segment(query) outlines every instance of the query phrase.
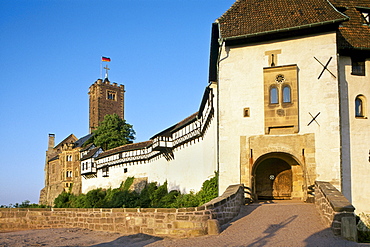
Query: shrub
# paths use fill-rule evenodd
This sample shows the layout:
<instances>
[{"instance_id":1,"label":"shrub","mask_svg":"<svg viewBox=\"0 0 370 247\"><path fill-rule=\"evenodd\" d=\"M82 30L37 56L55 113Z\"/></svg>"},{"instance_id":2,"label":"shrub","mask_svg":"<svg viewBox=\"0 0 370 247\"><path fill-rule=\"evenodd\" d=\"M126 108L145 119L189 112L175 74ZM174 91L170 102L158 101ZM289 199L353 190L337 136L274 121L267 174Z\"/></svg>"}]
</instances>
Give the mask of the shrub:
<instances>
[{"instance_id":1,"label":"shrub","mask_svg":"<svg viewBox=\"0 0 370 247\"><path fill-rule=\"evenodd\" d=\"M100 188L89 191L87 194L83 194L76 196L67 192L63 192L55 199L54 204L56 208L67 208L71 207L76 208L118 208L122 207L131 208L139 207L146 208L152 207L156 208L159 207L163 208L176 207L193 207L200 206L218 196L218 177L216 172L214 177L204 182L201 189L198 193L191 192L188 194L182 194L178 191L174 190L168 193L167 182L159 186L154 182L147 184L140 194L134 191L128 191L134 180L134 177L127 178L126 181L122 182L120 188L104 190Z\"/></svg>"},{"instance_id":2,"label":"shrub","mask_svg":"<svg viewBox=\"0 0 370 247\"><path fill-rule=\"evenodd\" d=\"M69 208L72 200L74 196L71 194L67 192L63 191L56 199L55 197L54 203L54 207L59 208Z\"/></svg>"}]
</instances>

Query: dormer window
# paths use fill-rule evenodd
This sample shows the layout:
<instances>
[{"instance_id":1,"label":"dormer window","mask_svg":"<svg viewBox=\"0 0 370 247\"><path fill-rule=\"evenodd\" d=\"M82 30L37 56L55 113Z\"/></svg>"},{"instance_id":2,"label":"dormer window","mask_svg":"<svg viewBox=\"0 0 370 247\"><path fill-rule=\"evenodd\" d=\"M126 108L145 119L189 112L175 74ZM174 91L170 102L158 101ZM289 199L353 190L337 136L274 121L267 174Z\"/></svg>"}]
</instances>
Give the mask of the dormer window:
<instances>
[{"instance_id":1,"label":"dormer window","mask_svg":"<svg viewBox=\"0 0 370 247\"><path fill-rule=\"evenodd\" d=\"M362 15L367 25L369 25L370 23L370 14L369 16L370 11L368 12L361 12Z\"/></svg>"},{"instance_id":2,"label":"dormer window","mask_svg":"<svg viewBox=\"0 0 370 247\"><path fill-rule=\"evenodd\" d=\"M359 12L360 10L363 19L365 23L363 24L366 25L370 25L370 8L360 7L356 7Z\"/></svg>"}]
</instances>

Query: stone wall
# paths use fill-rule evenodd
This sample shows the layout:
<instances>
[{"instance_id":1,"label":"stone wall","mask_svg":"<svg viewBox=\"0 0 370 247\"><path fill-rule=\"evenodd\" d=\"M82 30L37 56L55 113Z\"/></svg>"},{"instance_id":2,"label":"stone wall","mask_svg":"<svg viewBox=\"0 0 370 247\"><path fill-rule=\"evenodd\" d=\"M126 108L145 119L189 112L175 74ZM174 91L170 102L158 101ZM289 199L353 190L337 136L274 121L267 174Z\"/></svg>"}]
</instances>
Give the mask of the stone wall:
<instances>
[{"instance_id":1,"label":"stone wall","mask_svg":"<svg viewBox=\"0 0 370 247\"><path fill-rule=\"evenodd\" d=\"M192 236L199 236L209 234L213 234L216 230L209 231L210 226L214 230L214 225L218 226L227 222L238 214L241 206L244 202L244 189L242 185L232 185L227 189L223 195L200 207L188 208L124 208L102 209L91 208L87 209L66 208L34 209L28 209L12 208L0 209L0 231L7 230L41 229L50 228L84 228L94 230L110 231L128 234L142 233L152 235L171 235L183 237Z\"/></svg>"},{"instance_id":2,"label":"stone wall","mask_svg":"<svg viewBox=\"0 0 370 247\"><path fill-rule=\"evenodd\" d=\"M352 241L357 241L357 235L356 220L354 212L355 209L351 203L344 197L342 193L337 190L333 185L328 182L315 181L315 203L322 217L327 224L327 225L331 227L335 235L340 235L345 238Z\"/></svg>"}]
</instances>

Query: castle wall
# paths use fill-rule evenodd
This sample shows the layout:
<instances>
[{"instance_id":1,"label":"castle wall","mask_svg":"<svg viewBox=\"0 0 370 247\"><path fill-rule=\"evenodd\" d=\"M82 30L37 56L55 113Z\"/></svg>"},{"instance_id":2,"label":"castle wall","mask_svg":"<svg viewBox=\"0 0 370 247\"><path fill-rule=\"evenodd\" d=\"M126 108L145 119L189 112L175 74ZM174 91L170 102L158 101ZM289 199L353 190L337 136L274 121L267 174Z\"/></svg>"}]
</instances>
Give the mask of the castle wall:
<instances>
[{"instance_id":1,"label":"castle wall","mask_svg":"<svg viewBox=\"0 0 370 247\"><path fill-rule=\"evenodd\" d=\"M92 189L101 188L116 188L120 186L121 182L125 180L129 177L142 178L147 178L149 182L156 182L163 184L166 180L168 183L168 190L179 190L183 193L188 193L191 191L199 191L204 181L212 177L217 170L217 142L216 140L217 126L216 116L208 111L212 109L211 104L204 110L206 118L204 133L199 134L197 138L191 138L185 134L183 137L189 139L184 141L179 145L164 152L160 152L150 149L150 158L141 161L123 162L109 166L109 176L104 177L105 174L102 168L98 168L96 176L86 176L82 178L82 193L86 193ZM182 128L190 134L192 133L189 127L183 126ZM216 93L213 93L213 103L216 103ZM112 153L112 157L118 155Z\"/></svg>"},{"instance_id":2,"label":"castle wall","mask_svg":"<svg viewBox=\"0 0 370 247\"><path fill-rule=\"evenodd\" d=\"M325 64L332 57L331 61L328 66L329 70L337 75L337 61L336 36L335 32L276 41L228 47L224 45L220 56L219 77L219 101L220 161L220 185L219 190L223 191L228 185L241 182L241 165L250 160L250 150L246 150L249 138L263 135L296 136L304 134L313 134L315 138L308 138L313 142L305 146L315 147L315 152L311 152L311 160L315 161L311 173L316 174L316 179L323 181L329 181L340 189L340 162L339 107L338 81L326 70L318 80L318 77L324 67L315 60L315 57ZM298 125L294 133L266 133L265 118L266 110L264 100L264 68L270 67L271 61L270 53L275 53L275 66L297 65L298 101ZM272 139L266 138L266 142L261 143L257 148L264 149L274 146L279 150L279 143L273 143ZM298 152L293 148L283 151L292 154ZM314 116L320 113L315 121L308 125L312 118L310 114ZM246 166L245 174L251 174L251 166ZM245 108L249 108L249 117L243 114Z\"/></svg>"}]
</instances>

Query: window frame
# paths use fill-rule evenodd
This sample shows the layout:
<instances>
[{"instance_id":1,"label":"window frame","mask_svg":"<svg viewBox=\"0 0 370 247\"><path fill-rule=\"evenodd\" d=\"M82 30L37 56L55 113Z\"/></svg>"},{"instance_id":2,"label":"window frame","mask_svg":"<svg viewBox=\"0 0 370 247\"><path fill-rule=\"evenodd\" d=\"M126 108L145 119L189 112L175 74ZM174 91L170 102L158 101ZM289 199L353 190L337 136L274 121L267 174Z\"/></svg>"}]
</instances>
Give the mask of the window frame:
<instances>
[{"instance_id":1,"label":"window frame","mask_svg":"<svg viewBox=\"0 0 370 247\"><path fill-rule=\"evenodd\" d=\"M355 118L357 118L362 119L367 118L366 111L366 98L362 95L357 95L355 99ZM356 103L359 102L360 102L360 104ZM361 109L358 109L359 108Z\"/></svg>"},{"instance_id":2,"label":"window frame","mask_svg":"<svg viewBox=\"0 0 370 247\"><path fill-rule=\"evenodd\" d=\"M269 92L269 104L272 105L278 105L279 103L279 91L277 86L274 85L270 87ZM273 95L272 90L273 90L277 93L273 93L276 95L276 102L274 101L273 103L273 97L272 99Z\"/></svg>"},{"instance_id":3,"label":"window frame","mask_svg":"<svg viewBox=\"0 0 370 247\"><path fill-rule=\"evenodd\" d=\"M292 103L292 91L290 85L286 84L282 86L282 103L284 104L288 104ZM286 95L284 91L287 88L289 91L289 101L285 101L285 97Z\"/></svg>"},{"instance_id":4,"label":"window frame","mask_svg":"<svg viewBox=\"0 0 370 247\"><path fill-rule=\"evenodd\" d=\"M351 57L351 75L364 76L366 75L366 59L365 57L355 56L353 57Z\"/></svg>"}]
</instances>

